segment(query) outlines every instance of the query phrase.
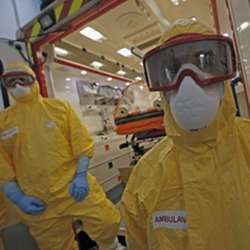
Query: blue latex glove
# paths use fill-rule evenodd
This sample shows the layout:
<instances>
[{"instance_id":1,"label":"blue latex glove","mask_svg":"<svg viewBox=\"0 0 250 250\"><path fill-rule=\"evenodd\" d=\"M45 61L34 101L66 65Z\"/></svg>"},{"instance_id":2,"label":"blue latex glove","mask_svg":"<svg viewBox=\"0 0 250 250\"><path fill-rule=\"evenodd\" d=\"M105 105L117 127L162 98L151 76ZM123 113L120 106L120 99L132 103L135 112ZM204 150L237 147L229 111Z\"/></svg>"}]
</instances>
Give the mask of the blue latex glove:
<instances>
[{"instance_id":1,"label":"blue latex glove","mask_svg":"<svg viewBox=\"0 0 250 250\"><path fill-rule=\"evenodd\" d=\"M21 209L24 213L32 215L37 215L43 213L46 208L46 204L44 202L37 198L30 196L25 195L21 190L17 183L14 181L13 181L6 183L3 187L3 192L15 205Z\"/></svg>"},{"instance_id":2,"label":"blue latex glove","mask_svg":"<svg viewBox=\"0 0 250 250\"><path fill-rule=\"evenodd\" d=\"M87 177L87 172L89 165L89 158L85 156L81 156L83 157L80 157L77 163L77 170L74 178L70 186L70 194L77 202L81 201L88 195L89 189Z\"/></svg>"}]
</instances>

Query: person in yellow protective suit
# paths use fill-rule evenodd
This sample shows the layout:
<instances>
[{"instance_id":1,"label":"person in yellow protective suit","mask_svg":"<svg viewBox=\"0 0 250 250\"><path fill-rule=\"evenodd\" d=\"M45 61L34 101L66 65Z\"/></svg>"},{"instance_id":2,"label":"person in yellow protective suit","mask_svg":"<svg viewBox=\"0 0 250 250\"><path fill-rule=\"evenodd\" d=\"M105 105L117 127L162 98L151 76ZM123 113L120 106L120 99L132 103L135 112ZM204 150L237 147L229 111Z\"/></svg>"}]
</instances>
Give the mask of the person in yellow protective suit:
<instances>
[{"instance_id":1,"label":"person in yellow protective suit","mask_svg":"<svg viewBox=\"0 0 250 250\"><path fill-rule=\"evenodd\" d=\"M234 75L236 65L229 39L220 36L216 38L211 29L200 23L186 20L179 20L171 26L162 39L160 47L144 57L144 65L147 81L150 89L162 91L162 100L165 113L165 124L167 136L141 159L133 171L122 198L122 213L126 221L128 249L133 250L224 250L250 249L250 227L249 223L250 211L250 120L235 117L235 109L231 93L229 78ZM161 52L170 57L165 58ZM162 82L159 78L166 79ZM206 105L204 110L203 100Z\"/></svg>"},{"instance_id":2,"label":"person in yellow protective suit","mask_svg":"<svg viewBox=\"0 0 250 250\"><path fill-rule=\"evenodd\" d=\"M17 206L17 210L25 224L29 227L31 233L36 240L41 250L68 250L77 249L72 228L72 219L79 219L83 222L84 228L91 238L97 242L101 249L110 249L116 237L120 220L120 215L116 208L106 197L104 192L97 182L94 176L87 174L88 158L92 158L93 150L93 142L90 136L69 104L63 101L41 97L39 93L39 87L32 69L20 62L9 66L2 77L6 88L16 100L16 104L0 113L0 182L7 197Z\"/></svg>"}]
</instances>

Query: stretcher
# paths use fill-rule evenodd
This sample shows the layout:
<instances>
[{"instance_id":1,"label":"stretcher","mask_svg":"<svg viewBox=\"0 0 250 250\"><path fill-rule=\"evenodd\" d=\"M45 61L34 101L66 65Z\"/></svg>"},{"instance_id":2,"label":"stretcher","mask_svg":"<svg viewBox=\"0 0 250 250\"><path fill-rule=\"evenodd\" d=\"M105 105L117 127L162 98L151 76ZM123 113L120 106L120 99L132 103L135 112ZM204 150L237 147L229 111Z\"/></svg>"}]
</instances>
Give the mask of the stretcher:
<instances>
[{"instance_id":1,"label":"stretcher","mask_svg":"<svg viewBox=\"0 0 250 250\"><path fill-rule=\"evenodd\" d=\"M116 127L116 133L120 135L124 135L133 134L140 132L146 131L157 130L164 130L163 114L163 110L152 109L145 112L136 112L128 114L126 117L115 117L114 120Z\"/></svg>"}]
</instances>

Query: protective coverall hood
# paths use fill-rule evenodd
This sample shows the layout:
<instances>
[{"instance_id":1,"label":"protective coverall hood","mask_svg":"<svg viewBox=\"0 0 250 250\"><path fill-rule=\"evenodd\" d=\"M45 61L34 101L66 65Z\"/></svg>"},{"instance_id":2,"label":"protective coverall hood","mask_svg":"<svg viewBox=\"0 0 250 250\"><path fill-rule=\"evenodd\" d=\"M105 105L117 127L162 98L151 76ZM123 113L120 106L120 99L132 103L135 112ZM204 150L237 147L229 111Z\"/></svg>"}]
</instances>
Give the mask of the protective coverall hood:
<instances>
[{"instance_id":1,"label":"protective coverall hood","mask_svg":"<svg viewBox=\"0 0 250 250\"><path fill-rule=\"evenodd\" d=\"M164 110L164 119L166 131L167 135L172 138L175 142L188 143L215 142L217 137L217 132L223 128L231 122L235 115L236 111L229 83L224 82L224 96L218 111L215 118L211 124L207 127L194 132L187 131L181 128L176 122L172 114L170 106L166 100L163 93L161 94L162 106ZM163 36L160 41L160 44L167 40L184 33L191 33L212 34L214 33L211 29L201 23L190 21L185 20L181 20L171 28L172 29Z\"/></svg>"},{"instance_id":2,"label":"protective coverall hood","mask_svg":"<svg viewBox=\"0 0 250 250\"><path fill-rule=\"evenodd\" d=\"M26 103L26 102L39 100L40 96L40 90L39 85L37 81L35 81L30 87L30 91L27 91L27 94L22 96L13 95L15 94L11 93L14 91L9 90L10 93L13 98L16 102L22 103L22 102ZM36 77L36 76L34 72L30 67L23 63L21 63L17 62L19 63L15 63L7 65L5 72L6 73L12 72L19 71L25 72L32 75L35 79Z\"/></svg>"}]
</instances>

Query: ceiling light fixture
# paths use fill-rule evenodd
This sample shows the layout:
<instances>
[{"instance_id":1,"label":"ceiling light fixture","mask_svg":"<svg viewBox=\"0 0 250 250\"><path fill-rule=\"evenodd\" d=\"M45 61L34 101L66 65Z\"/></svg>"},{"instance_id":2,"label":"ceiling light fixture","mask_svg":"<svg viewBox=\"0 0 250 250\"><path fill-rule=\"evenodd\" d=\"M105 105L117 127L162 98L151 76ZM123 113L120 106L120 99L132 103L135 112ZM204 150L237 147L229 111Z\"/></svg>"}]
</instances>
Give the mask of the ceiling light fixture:
<instances>
[{"instance_id":1,"label":"ceiling light fixture","mask_svg":"<svg viewBox=\"0 0 250 250\"><path fill-rule=\"evenodd\" d=\"M112 81L114 79L112 77L108 77L107 80L108 81Z\"/></svg>"},{"instance_id":2,"label":"ceiling light fixture","mask_svg":"<svg viewBox=\"0 0 250 250\"><path fill-rule=\"evenodd\" d=\"M138 81L142 80L142 78L138 76L134 78L136 79L134 80Z\"/></svg>"},{"instance_id":3,"label":"ceiling light fixture","mask_svg":"<svg viewBox=\"0 0 250 250\"><path fill-rule=\"evenodd\" d=\"M228 37L229 37L229 33L223 33L223 36Z\"/></svg>"},{"instance_id":4,"label":"ceiling light fixture","mask_svg":"<svg viewBox=\"0 0 250 250\"><path fill-rule=\"evenodd\" d=\"M58 47L55 47L54 50L57 55L64 56L66 56L70 53L66 50Z\"/></svg>"},{"instance_id":5,"label":"ceiling light fixture","mask_svg":"<svg viewBox=\"0 0 250 250\"><path fill-rule=\"evenodd\" d=\"M244 22L236 29L240 32L246 29L250 26L250 22Z\"/></svg>"},{"instance_id":6,"label":"ceiling light fixture","mask_svg":"<svg viewBox=\"0 0 250 250\"><path fill-rule=\"evenodd\" d=\"M102 63L97 61L93 61L90 65L95 68L98 69L104 66L103 65Z\"/></svg>"},{"instance_id":7,"label":"ceiling light fixture","mask_svg":"<svg viewBox=\"0 0 250 250\"><path fill-rule=\"evenodd\" d=\"M81 75L86 75L87 73L87 71L83 70L81 71Z\"/></svg>"},{"instance_id":8,"label":"ceiling light fixture","mask_svg":"<svg viewBox=\"0 0 250 250\"><path fill-rule=\"evenodd\" d=\"M197 21L197 18L195 17L190 18L194 21Z\"/></svg>"},{"instance_id":9,"label":"ceiling light fixture","mask_svg":"<svg viewBox=\"0 0 250 250\"><path fill-rule=\"evenodd\" d=\"M86 37L97 42L102 42L102 41L107 39L98 31L88 26L89 27L86 27L80 31L80 35L81 34Z\"/></svg>"},{"instance_id":10,"label":"ceiling light fixture","mask_svg":"<svg viewBox=\"0 0 250 250\"><path fill-rule=\"evenodd\" d=\"M117 53L125 57L131 57L132 55L131 51L129 50L131 49L123 48L119 50L118 49Z\"/></svg>"},{"instance_id":11,"label":"ceiling light fixture","mask_svg":"<svg viewBox=\"0 0 250 250\"><path fill-rule=\"evenodd\" d=\"M182 1L183 3L187 1L186 0L171 0L171 1L173 5L178 6Z\"/></svg>"},{"instance_id":12,"label":"ceiling light fixture","mask_svg":"<svg viewBox=\"0 0 250 250\"><path fill-rule=\"evenodd\" d=\"M174 5L177 6L179 5L179 0L171 0Z\"/></svg>"},{"instance_id":13,"label":"ceiling light fixture","mask_svg":"<svg viewBox=\"0 0 250 250\"><path fill-rule=\"evenodd\" d=\"M117 74L122 76L126 75L126 72L122 70L118 70L120 71L117 71Z\"/></svg>"},{"instance_id":14,"label":"ceiling light fixture","mask_svg":"<svg viewBox=\"0 0 250 250\"><path fill-rule=\"evenodd\" d=\"M128 86L132 83L129 82L126 82L125 85Z\"/></svg>"},{"instance_id":15,"label":"ceiling light fixture","mask_svg":"<svg viewBox=\"0 0 250 250\"><path fill-rule=\"evenodd\" d=\"M68 81L71 81L71 78L67 78L64 80Z\"/></svg>"}]
</instances>

